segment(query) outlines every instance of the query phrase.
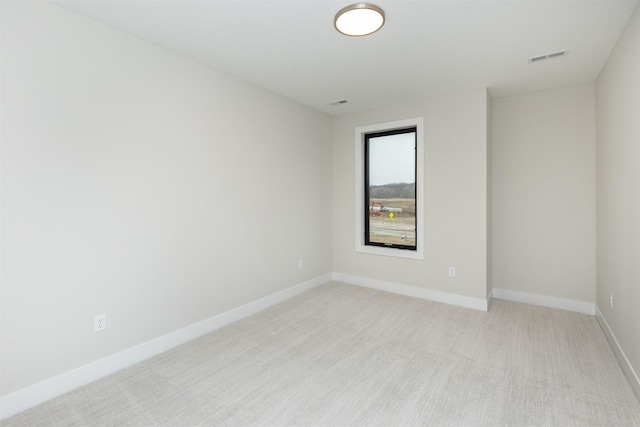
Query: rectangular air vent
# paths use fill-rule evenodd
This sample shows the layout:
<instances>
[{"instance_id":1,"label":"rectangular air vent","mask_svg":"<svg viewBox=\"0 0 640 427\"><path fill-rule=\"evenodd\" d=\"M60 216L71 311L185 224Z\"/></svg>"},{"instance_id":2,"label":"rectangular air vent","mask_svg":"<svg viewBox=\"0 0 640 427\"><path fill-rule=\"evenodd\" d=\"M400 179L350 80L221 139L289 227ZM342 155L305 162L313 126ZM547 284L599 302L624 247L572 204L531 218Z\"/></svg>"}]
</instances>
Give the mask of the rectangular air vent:
<instances>
[{"instance_id":1,"label":"rectangular air vent","mask_svg":"<svg viewBox=\"0 0 640 427\"><path fill-rule=\"evenodd\" d=\"M549 54L541 55L529 58L529 63L539 62L547 59L551 59L561 57L568 55L568 50L564 50L562 51L554 52Z\"/></svg>"},{"instance_id":2,"label":"rectangular air vent","mask_svg":"<svg viewBox=\"0 0 640 427\"><path fill-rule=\"evenodd\" d=\"M568 52L567 50L563 51L562 51L549 54L548 57L549 59L562 56L566 56Z\"/></svg>"}]
</instances>

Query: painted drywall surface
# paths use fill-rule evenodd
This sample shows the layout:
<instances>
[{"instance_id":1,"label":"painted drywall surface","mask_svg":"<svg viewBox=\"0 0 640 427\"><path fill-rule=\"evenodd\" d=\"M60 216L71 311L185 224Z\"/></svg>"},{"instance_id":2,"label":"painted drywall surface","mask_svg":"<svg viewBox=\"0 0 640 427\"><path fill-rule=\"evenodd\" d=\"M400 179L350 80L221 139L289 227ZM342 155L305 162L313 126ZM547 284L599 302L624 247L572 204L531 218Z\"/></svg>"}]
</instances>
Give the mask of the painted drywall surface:
<instances>
[{"instance_id":1,"label":"painted drywall surface","mask_svg":"<svg viewBox=\"0 0 640 427\"><path fill-rule=\"evenodd\" d=\"M8 393L331 271L331 118L50 3L30 2L2 2L2 153L2 337L1 396ZM107 313L107 331L93 333L93 316ZM298 259L304 259L304 269L298 269Z\"/></svg>"},{"instance_id":2,"label":"painted drywall surface","mask_svg":"<svg viewBox=\"0 0 640 427\"><path fill-rule=\"evenodd\" d=\"M487 96L485 88L476 91L432 97L425 100L334 117L333 170L333 208L333 265L336 272L484 299L486 295L487 263L487 178ZM414 118L424 117L425 151L425 231L425 260L414 260L359 253L354 251L355 211L355 128L375 124ZM450 278L447 271L450 266L456 267L456 278Z\"/></svg>"},{"instance_id":3,"label":"painted drywall surface","mask_svg":"<svg viewBox=\"0 0 640 427\"><path fill-rule=\"evenodd\" d=\"M595 84L587 84L493 100L492 139L493 241L493 284L496 288L595 303Z\"/></svg>"},{"instance_id":4,"label":"painted drywall surface","mask_svg":"<svg viewBox=\"0 0 640 427\"><path fill-rule=\"evenodd\" d=\"M636 373L640 374L640 154L640 7L637 7L628 24L597 80L597 282L597 304ZM609 298L612 293L615 307L610 307Z\"/></svg>"},{"instance_id":5,"label":"painted drywall surface","mask_svg":"<svg viewBox=\"0 0 640 427\"><path fill-rule=\"evenodd\" d=\"M493 189L491 179L492 181L492 103L493 101L490 95L487 91L487 148L487 174L486 178L487 182L487 240L487 270L486 291L487 297L491 297L493 286L493 226L492 222L493 218L492 211Z\"/></svg>"}]
</instances>

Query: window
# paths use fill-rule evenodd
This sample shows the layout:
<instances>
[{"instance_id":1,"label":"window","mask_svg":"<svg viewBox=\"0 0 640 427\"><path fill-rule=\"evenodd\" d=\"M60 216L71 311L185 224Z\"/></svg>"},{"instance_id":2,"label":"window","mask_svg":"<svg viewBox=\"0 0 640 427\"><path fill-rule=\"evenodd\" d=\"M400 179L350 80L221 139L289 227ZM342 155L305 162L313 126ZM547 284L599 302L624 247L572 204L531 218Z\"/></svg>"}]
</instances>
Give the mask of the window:
<instances>
[{"instance_id":1,"label":"window","mask_svg":"<svg viewBox=\"0 0 640 427\"><path fill-rule=\"evenodd\" d=\"M423 118L407 120L356 128L356 251L366 253L416 259L423 259L423 181Z\"/></svg>"},{"instance_id":2,"label":"window","mask_svg":"<svg viewBox=\"0 0 640 427\"><path fill-rule=\"evenodd\" d=\"M400 249L416 250L416 127L380 132L366 133L364 137L364 159L365 165L364 188L365 196L364 241L365 245L392 247Z\"/></svg>"}]
</instances>

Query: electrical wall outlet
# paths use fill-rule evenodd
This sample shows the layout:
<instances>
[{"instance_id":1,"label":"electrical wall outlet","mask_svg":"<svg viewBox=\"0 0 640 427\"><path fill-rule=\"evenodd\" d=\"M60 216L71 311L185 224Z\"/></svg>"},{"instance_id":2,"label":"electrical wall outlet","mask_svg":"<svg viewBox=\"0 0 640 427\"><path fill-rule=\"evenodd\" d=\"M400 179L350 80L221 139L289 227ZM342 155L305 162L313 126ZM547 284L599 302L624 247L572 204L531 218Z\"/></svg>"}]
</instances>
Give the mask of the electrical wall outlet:
<instances>
[{"instance_id":1,"label":"electrical wall outlet","mask_svg":"<svg viewBox=\"0 0 640 427\"><path fill-rule=\"evenodd\" d=\"M106 314L103 314L95 316L94 321L94 332L98 332L103 331L106 329Z\"/></svg>"},{"instance_id":2,"label":"electrical wall outlet","mask_svg":"<svg viewBox=\"0 0 640 427\"><path fill-rule=\"evenodd\" d=\"M610 308L613 309L614 305L613 298L613 294L610 294L610 298L609 300L610 304Z\"/></svg>"},{"instance_id":3,"label":"electrical wall outlet","mask_svg":"<svg viewBox=\"0 0 640 427\"><path fill-rule=\"evenodd\" d=\"M455 267L449 267L449 276L451 277L455 277L456 273L456 271Z\"/></svg>"},{"instance_id":4,"label":"electrical wall outlet","mask_svg":"<svg viewBox=\"0 0 640 427\"><path fill-rule=\"evenodd\" d=\"M298 262L298 268L301 269L302 269L304 265L304 262L301 258Z\"/></svg>"}]
</instances>

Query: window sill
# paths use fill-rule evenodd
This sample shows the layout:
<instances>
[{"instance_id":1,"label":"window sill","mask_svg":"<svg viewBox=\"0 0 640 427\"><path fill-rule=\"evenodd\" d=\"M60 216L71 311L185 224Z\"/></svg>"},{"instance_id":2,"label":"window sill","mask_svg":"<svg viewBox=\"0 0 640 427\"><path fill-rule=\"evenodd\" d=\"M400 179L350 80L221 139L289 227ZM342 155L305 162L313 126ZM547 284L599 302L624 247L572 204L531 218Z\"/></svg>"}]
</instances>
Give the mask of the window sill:
<instances>
[{"instance_id":1,"label":"window sill","mask_svg":"<svg viewBox=\"0 0 640 427\"><path fill-rule=\"evenodd\" d=\"M419 260L424 260L423 251L419 249L414 251L415 250L409 250L393 248L389 248L377 246L371 246L358 243L356 246L355 251L358 253L362 253L375 255L388 256L400 258Z\"/></svg>"}]
</instances>

